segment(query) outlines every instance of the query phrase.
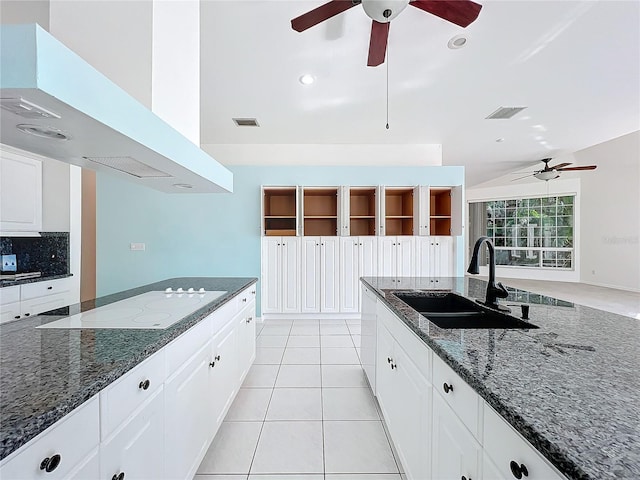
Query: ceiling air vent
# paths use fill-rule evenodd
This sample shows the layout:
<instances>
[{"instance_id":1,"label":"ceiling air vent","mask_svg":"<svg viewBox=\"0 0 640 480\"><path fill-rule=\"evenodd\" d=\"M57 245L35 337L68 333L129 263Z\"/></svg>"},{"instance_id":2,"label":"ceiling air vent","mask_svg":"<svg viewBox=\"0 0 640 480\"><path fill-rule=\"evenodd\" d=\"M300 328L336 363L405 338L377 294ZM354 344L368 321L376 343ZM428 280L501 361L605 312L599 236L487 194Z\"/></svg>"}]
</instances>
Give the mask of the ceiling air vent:
<instances>
[{"instance_id":1,"label":"ceiling air vent","mask_svg":"<svg viewBox=\"0 0 640 480\"><path fill-rule=\"evenodd\" d=\"M102 165L128 174L140 178L160 178L173 177L169 174L161 171L147 165L131 157L126 156L122 157L83 157L83 158Z\"/></svg>"},{"instance_id":2,"label":"ceiling air vent","mask_svg":"<svg viewBox=\"0 0 640 480\"><path fill-rule=\"evenodd\" d=\"M254 118L233 118L233 120L237 126L242 127L258 127L259 125L256 119Z\"/></svg>"},{"instance_id":3,"label":"ceiling air vent","mask_svg":"<svg viewBox=\"0 0 640 480\"><path fill-rule=\"evenodd\" d=\"M499 108L486 117L486 119L510 119L518 113L527 108L528 107L499 107Z\"/></svg>"}]
</instances>

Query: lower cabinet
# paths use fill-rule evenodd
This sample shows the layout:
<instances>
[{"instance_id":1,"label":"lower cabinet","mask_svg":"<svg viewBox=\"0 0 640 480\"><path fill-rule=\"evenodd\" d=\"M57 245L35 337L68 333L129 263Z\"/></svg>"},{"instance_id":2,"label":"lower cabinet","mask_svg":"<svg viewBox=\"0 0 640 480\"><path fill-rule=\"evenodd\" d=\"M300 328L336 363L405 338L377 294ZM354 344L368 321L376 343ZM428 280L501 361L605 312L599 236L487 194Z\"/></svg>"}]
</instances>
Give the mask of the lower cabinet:
<instances>
[{"instance_id":1,"label":"lower cabinet","mask_svg":"<svg viewBox=\"0 0 640 480\"><path fill-rule=\"evenodd\" d=\"M236 323L232 322L214 336L211 355L209 387L210 391L207 397L211 401L207 417L214 421L213 432L217 432L237 392L239 353L236 347L237 333Z\"/></svg>"},{"instance_id":2,"label":"lower cabinet","mask_svg":"<svg viewBox=\"0 0 640 480\"><path fill-rule=\"evenodd\" d=\"M63 307L72 303L71 286L71 281L68 277L63 279L47 280L26 284L2 288L0 306L0 323L37 315L43 312Z\"/></svg>"},{"instance_id":3,"label":"lower cabinet","mask_svg":"<svg viewBox=\"0 0 640 480\"><path fill-rule=\"evenodd\" d=\"M433 466L432 475L434 479L461 479L474 480L480 478L480 470L482 450L480 445L462 423L453 411L438 394L434 392L433 399Z\"/></svg>"}]
</instances>

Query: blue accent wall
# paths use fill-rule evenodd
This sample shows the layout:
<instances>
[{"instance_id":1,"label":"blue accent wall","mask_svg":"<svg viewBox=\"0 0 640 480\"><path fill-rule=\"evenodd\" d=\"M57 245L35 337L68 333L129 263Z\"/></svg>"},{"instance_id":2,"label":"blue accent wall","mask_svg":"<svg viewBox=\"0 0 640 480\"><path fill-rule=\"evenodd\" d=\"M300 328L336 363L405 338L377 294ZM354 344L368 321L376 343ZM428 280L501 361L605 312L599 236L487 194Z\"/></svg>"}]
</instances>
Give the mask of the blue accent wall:
<instances>
[{"instance_id":1,"label":"blue accent wall","mask_svg":"<svg viewBox=\"0 0 640 480\"><path fill-rule=\"evenodd\" d=\"M188 276L241 276L260 277L261 185L289 185L322 186L346 185L359 186L390 185L460 185L464 183L464 167L351 167L321 166L229 166L234 176L234 194L166 194L99 173L97 179L97 294L101 296L171 277ZM458 274L462 275L463 239L458 236ZM146 251L130 251L130 242L145 242Z\"/></svg>"}]
</instances>

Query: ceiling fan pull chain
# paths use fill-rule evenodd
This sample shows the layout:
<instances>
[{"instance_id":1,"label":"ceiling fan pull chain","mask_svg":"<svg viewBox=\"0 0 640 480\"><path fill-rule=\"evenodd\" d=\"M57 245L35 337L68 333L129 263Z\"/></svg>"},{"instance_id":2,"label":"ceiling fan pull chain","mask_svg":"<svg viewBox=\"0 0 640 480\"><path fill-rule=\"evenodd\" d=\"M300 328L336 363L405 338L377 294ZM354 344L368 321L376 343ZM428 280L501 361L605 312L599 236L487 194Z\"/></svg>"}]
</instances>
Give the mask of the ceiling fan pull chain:
<instances>
[{"instance_id":1,"label":"ceiling fan pull chain","mask_svg":"<svg viewBox=\"0 0 640 480\"><path fill-rule=\"evenodd\" d=\"M386 129L389 130L389 49L387 46L386 59Z\"/></svg>"}]
</instances>

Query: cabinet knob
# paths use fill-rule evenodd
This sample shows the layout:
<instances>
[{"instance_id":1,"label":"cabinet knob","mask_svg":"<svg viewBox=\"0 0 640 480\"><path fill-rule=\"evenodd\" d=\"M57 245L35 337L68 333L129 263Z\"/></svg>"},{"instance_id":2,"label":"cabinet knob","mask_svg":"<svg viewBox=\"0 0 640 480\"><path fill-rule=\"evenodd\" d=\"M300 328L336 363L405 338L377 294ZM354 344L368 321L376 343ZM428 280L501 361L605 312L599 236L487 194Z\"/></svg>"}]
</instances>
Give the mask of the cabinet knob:
<instances>
[{"instance_id":1,"label":"cabinet knob","mask_svg":"<svg viewBox=\"0 0 640 480\"><path fill-rule=\"evenodd\" d=\"M59 454L55 454L50 457L45 458L40 465L40 470L45 470L45 472L49 473L55 470L59 465L61 461L61 457Z\"/></svg>"},{"instance_id":2,"label":"cabinet knob","mask_svg":"<svg viewBox=\"0 0 640 480\"><path fill-rule=\"evenodd\" d=\"M254 291L251 291L252 296L253 295L257 294L256 293L255 289Z\"/></svg>"},{"instance_id":3,"label":"cabinet knob","mask_svg":"<svg viewBox=\"0 0 640 480\"><path fill-rule=\"evenodd\" d=\"M26 317L30 316L30 313L25 313L25 316L28 316Z\"/></svg>"},{"instance_id":4,"label":"cabinet knob","mask_svg":"<svg viewBox=\"0 0 640 480\"><path fill-rule=\"evenodd\" d=\"M147 379L145 380L140 382L139 385L139 389L146 390L148 389L150 385L150 381Z\"/></svg>"},{"instance_id":5,"label":"cabinet knob","mask_svg":"<svg viewBox=\"0 0 640 480\"><path fill-rule=\"evenodd\" d=\"M246 323L250 323L252 321L252 317L248 317L246 321Z\"/></svg>"},{"instance_id":6,"label":"cabinet knob","mask_svg":"<svg viewBox=\"0 0 640 480\"><path fill-rule=\"evenodd\" d=\"M52 286L48 286L47 289L48 290L52 290L53 287Z\"/></svg>"},{"instance_id":7,"label":"cabinet knob","mask_svg":"<svg viewBox=\"0 0 640 480\"><path fill-rule=\"evenodd\" d=\"M390 365L392 361L392 360L389 356L387 359L387 360Z\"/></svg>"},{"instance_id":8,"label":"cabinet knob","mask_svg":"<svg viewBox=\"0 0 640 480\"><path fill-rule=\"evenodd\" d=\"M391 363L391 367L392 371L393 369L397 369L397 364Z\"/></svg>"},{"instance_id":9,"label":"cabinet knob","mask_svg":"<svg viewBox=\"0 0 640 480\"><path fill-rule=\"evenodd\" d=\"M115 474L113 475L111 480L124 480L125 478L125 473L123 472L118 473L120 474Z\"/></svg>"},{"instance_id":10,"label":"cabinet knob","mask_svg":"<svg viewBox=\"0 0 640 480\"><path fill-rule=\"evenodd\" d=\"M17 315L13 318L16 319L20 319L21 318L20 315Z\"/></svg>"},{"instance_id":11,"label":"cabinet knob","mask_svg":"<svg viewBox=\"0 0 640 480\"><path fill-rule=\"evenodd\" d=\"M521 479L524 477L522 476L528 477L528 471L527 467L523 464L519 464L513 460L510 463L510 468L513 476L517 479Z\"/></svg>"},{"instance_id":12,"label":"cabinet knob","mask_svg":"<svg viewBox=\"0 0 640 480\"><path fill-rule=\"evenodd\" d=\"M221 355L216 355L214 358L215 361L219 361L221 357L219 356Z\"/></svg>"},{"instance_id":13,"label":"cabinet knob","mask_svg":"<svg viewBox=\"0 0 640 480\"><path fill-rule=\"evenodd\" d=\"M461 478L461 480L472 480L472 478L470 477L467 478L467 477L463 475Z\"/></svg>"},{"instance_id":14,"label":"cabinet knob","mask_svg":"<svg viewBox=\"0 0 640 480\"><path fill-rule=\"evenodd\" d=\"M211 368L215 367L215 360L214 362L210 362L209 365Z\"/></svg>"},{"instance_id":15,"label":"cabinet knob","mask_svg":"<svg viewBox=\"0 0 640 480\"><path fill-rule=\"evenodd\" d=\"M452 392L454 390L453 385L447 384L446 381L443 385L443 388L446 394L447 393Z\"/></svg>"},{"instance_id":16,"label":"cabinet knob","mask_svg":"<svg viewBox=\"0 0 640 480\"><path fill-rule=\"evenodd\" d=\"M242 299L243 302L247 302L247 298L246 297Z\"/></svg>"}]
</instances>

